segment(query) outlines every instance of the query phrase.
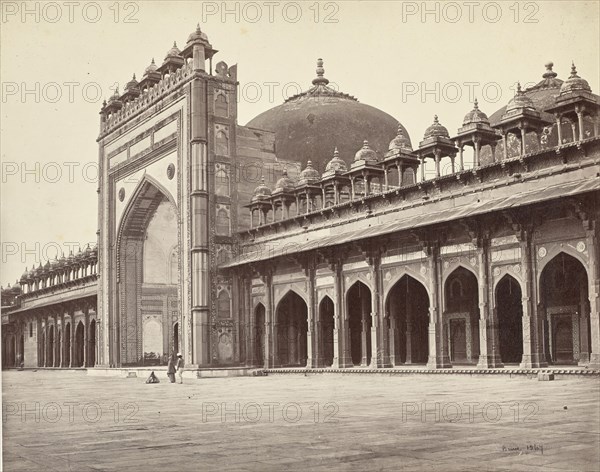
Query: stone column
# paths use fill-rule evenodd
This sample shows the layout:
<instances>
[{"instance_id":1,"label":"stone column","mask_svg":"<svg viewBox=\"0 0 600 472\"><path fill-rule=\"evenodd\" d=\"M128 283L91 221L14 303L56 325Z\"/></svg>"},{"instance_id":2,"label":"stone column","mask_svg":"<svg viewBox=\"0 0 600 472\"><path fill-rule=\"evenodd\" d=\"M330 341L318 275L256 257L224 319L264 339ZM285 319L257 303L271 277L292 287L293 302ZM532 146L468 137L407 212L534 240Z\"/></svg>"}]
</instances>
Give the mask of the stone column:
<instances>
[{"instance_id":1,"label":"stone column","mask_svg":"<svg viewBox=\"0 0 600 472\"><path fill-rule=\"evenodd\" d=\"M473 139L474 151L474 166L476 167L480 167L480 138L475 138Z\"/></svg>"},{"instance_id":2,"label":"stone column","mask_svg":"<svg viewBox=\"0 0 600 472\"><path fill-rule=\"evenodd\" d=\"M256 360L257 330L255 316L252 305L252 278L250 274L246 274L243 285L244 289L244 307L246 315L246 325L247 329L246 336L246 366L255 366Z\"/></svg>"},{"instance_id":3,"label":"stone column","mask_svg":"<svg viewBox=\"0 0 600 472\"><path fill-rule=\"evenodd\" d=\"M61 350L60 361L60 367L68 367L66 364L66 341L65 337L66 335L64 315L64 309L61 309L61 313L60 317L61 323L61 347L60 352Z\"/></svg>"},{"instance_id":4,"label":"stone column","mask_svg":"<svg viewBox=\"0 0 600 472\"><path fill-rule=\"evenodd\" d=\"M521 138L521 157L525 155L526 153L526 130L524 126L519 126Z\"/></svg>"},{"instance_id":5,"label":"stone column","mask_svg":"<svg viewBox=\"0 0 600 472\"><path fill-rule=\"evenodd\" d=\"M308 280L308 314L307 341L307 359L306 368L317 367L320 361L319 350L319 344L320 338L318 329L315 329L318 324L316 320L317 316L315 313L315 268L313 263L309 260L306 272Z\"/></svg>"},{"instance_id":6,"label":"stone column","mask_svg":"<svg viewBox=\"0 0 600 472\"><path fill-rule=\"evenodd\" d=\"M435 160L435 164L436 178L440 177L441 176L440 163L441 155L441 151L437 150L435 150L434 153Z\"/></svg>"},{"instance_id":7,"label":"stone column","mask_svg":"<svg viewBox=\"0 0 600 472\"><path fill-rule=\"evenodd\" d=\"M49 335L50 331L49 326L49 316L45 316L45 333L46 331L45 340L45 361L44 366L47 367L51 367L50 362L50 355L52 351L52 346L50 342Z\"/></svg>"},{"instance_id":8,"label":"stone column","mask_svg":"<svg viewBox=\"0 0 600 472\"><path fill-rule=\"evenodd\" d=\"M562 115L561 115L557 113L555 114L557 131L558 142L558 146L562 146L562 128L561 124L562 120Z\"/></svg>"},{"instance_id":9,"label":"stone column","mask_svg":"<svg viewBox=\"0 0 600 472\"><path fill-rule=\"evenodd\" d=\"M60 346L63 341L63 335L60 336L60 343L59 340L58 314L56 311L54 314L55 338L54 354L53 365L55 367L61 367L60 360ZM61 328L62 330L62 325Z\"/></svg>"},{"instance_id":10,"label":"stone column","mask_svg":"<svg viewBox=\"0 0 600 472\"><path fill-rule=\"evenodd\" d=\"M499 345L498 322L495 309L490 309L490 290L489 283L491 267L489 254L490 248L490 240L488 235L484 235L478 238L477 245L477 251L479 274L478 280L479 300L479 310L480 352L477 368L498 368L503 367L499 349ZM468 328L468 335L471 336L471 330Z\"/></svg>"},{"instance_id":11,"label":"stone column","mask_svg":"<svg viewBox=\"0 0 600 472\"><path fill-rule=\"evenodd\" d=\"M43 367L44 362L42 362L42 358L44 354L44 347L41 341L42 337L42 320L40 315L36 313L36 335L37 345L38 361L37 363L38 367Z\"/></svg>"},{"instance_id":12,"label":"stone column","mask_svg":"<svg viewBox=\"0 0 600 472\"><path fill-rule=\"evenodd\" d=\"M585 138L584 131L584 127L583 114L584 108L580 106L576 106L576 112L578 120L579 136L579 141L581 141Z\"/></svg>"},{"instance_id":13,"label":"stone column","mask_svg":"<svg viewBox=\"0 0 600 472\"><path fill-rule=\"evenodd\" d=\"M539 310L537 306L536 283L536 279L534 266L533 241L533 227L520 230L518 236L520 242L522 271L525 288L523 295L523 354L522 361L520 365L521 368L534 368L547 367L547 363L545 359L543 347L543 319L542 317L543 309Z\"/></svg>"},{"instance_id":14,"label":"stone column","mask_svg":"<svg viewBox=\"0 0 600 472\"><path fill-rule=\"evenodd\" d=\"M584 287L589 284L585 283L588 281L581 281L580 288L580 304L579 331L580 343L579 358L578 365L588 365L590 360L589 346L588 325L590 318L588 306L588 300L585 296L585 291Z\"/></svg>"},{"instance_id":15,"label":"stone column","mask_svg":"<svg viewBox=\"0 0 600 472\"><path fill-rule=\"evenodd\" d=\"M84 356L83 363L83 367L88 367L88 361L89 339L89 307L86 307L84 313L84 347L83 352Z\"/></svg>"},{"instance_id":16,"label":"stone column","mask_svg":"<svg viewBox=\"0 0 600 472\"><path fill-rule=\"evenodd\" d=\"M424 157L420 157L420 161L421 161L420 165L421 177L421 181L425 181L425 161Z\"/></svg>"},{"instance_id":17,"label":"stone column","mask_svg":"<svg viewBox=\"0 0 600 472\"><path fill-rule=\"evenodd\" d=\"M457 140L456 144L456 148L457 146L459 150L459 171L463 171L464 169L464 160L463 155L464 149L462 143L459 143Z\"/></svg>"},{"instance_id":18,"label":"stone column","mask_svg":"<svg viewBox=\"0 0 600 472\"><path fill-rule=\"evenodd\" d=\"M371 313L372 318L371 341L372 354L371 359L371 367L385 368L393 366L390 362L389 343L387 323L387 319L385 315L385 309L383 301L383 285L381 275L381 249L377 248L369 258L370 269L373 286Z\"/></svg>"},{"instance_id":19,"label":"stone column","mask_svg":"<svg viewBox=\"0 0 600 472\"><path fill-rule=\"evenodd\" d=\"M591 350L589 368L600 369L600 274L598 256L599 252L598 245L598 221L591 221L590 226L587 231L587 245L589 261L588 264L588 293L590 308L590 314Z\"/></svg>"},{"instance_id":20,"label":"stone column","mask_svg":"<svg viewBox=\"0 0 600 472\"><path fill-rule=\"evenodd\" d=\"M367 331L367 317L370 311L370 308L366 302L365 304L365 298L362 298L361 301L361 366L367 366L368 364L367 336L370 336L370 332Z\"/></svg>"},{"instance_id":21,"label":"stone column","mask_svg":"<svg viewBox=\"0 0 600 472\"><path fill-rule=\"evenodd\" d=\"M428 271L431 278L430 283L431 294L430 307L429 340L429 358L426 366L431 369L444 368L452 368L449 356L448 336L444 328L443 317L443 304L441 290L442 280L440 266L440 243L436 241L434 242L429 242L426 249L428 254Z\"/></svg>"},{"instance_id":22,"label":"stone column","mask_svg":"<svg viewBox=\"0 0 600 472\"><path fill-rule=\"evenodd\" d=\"M75 367L75 335L76 329L74 309L72 307L69 312L70 317L71 321L71 330L70 337L71 335L70 346L70 358L69 367Z\"/></svg>"},{"instance_id":23,"label":"stone column","mask_svg":"<svg viewBox=\"0 0 600 472\"><path fill-rule=\"evenodd\" d=\"M352 361L349 355L348 334L348 321L345 304L343 272L343 263L342 259L331 255L330 266L334 276L334 288L335 292L333 341L334 345L334 356L332 366L334 368L344 368L353 366Z\"/></svg>"},{"instance_id":24,"label":"stone column","mask_svg":"<svg viewBox=\"0 0 600 472\"><path fill-rule=\"evenodd\" d=\"M507 137L507 133L502 131L503 154L503 160L507 160L508 158Z\"/></svg>"}]
</instances>

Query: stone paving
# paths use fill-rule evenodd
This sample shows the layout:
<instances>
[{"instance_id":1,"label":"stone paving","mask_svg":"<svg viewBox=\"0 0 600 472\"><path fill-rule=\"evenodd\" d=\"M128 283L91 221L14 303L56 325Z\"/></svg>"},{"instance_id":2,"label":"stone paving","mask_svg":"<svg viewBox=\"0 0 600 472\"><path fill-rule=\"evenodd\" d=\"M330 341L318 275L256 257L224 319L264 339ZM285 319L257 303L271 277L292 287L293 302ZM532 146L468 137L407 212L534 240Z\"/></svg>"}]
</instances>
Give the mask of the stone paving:
<instances>
[{"instance_id":1,"label":"stone paving","mask_svg":"<svg viewBox=\"0 0 600 472\"><path fill-rule=\"evenodd\" d=\"M569 378L546 382L520 377L497 376L389 375L296 374L192 380L181 385L167 383L165 373L158 373L161 383L147 385L142 378L92 377L81 371L11 371L3 372L3 459L5 471L179 471L400 471L600 471L600 380L596 378Z\"/></svg>"}]
</instances>

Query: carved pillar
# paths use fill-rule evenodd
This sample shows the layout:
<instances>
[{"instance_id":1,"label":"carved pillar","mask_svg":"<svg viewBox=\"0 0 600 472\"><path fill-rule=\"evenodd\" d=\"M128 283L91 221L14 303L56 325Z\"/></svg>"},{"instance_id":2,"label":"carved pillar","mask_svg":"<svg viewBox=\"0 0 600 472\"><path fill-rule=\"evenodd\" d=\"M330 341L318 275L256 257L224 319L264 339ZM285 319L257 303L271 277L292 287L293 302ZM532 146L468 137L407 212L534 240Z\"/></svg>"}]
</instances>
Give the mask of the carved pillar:
<instances>
[{"instance_id":1,"label":"carved pillar","mask_svg":"<svg viewBox=\"0 0 600 472\"><path fill-rule=\"evenodd\" d=\"M576 107L576 112L578 120L579 137L579 141L583 140L585 136L584 134L584 130L583 111L584 111L583 107L577 106Z\"/></svg>"},{"instance_id":2,"label":"carved pillar","mask_svg":"<svg viewBox=\"0 0 600 472\"><path fill-rule=\"evenodd\" d=\"M476 167L480 167L480 138L475 137L473 140L474 150L474 166Z\"/></svg>"},{"instance_id":3,"label":"carved pillar","mask_svg":"<svg viewBox=\"0 0 600 472\"><path fill-rule=\"evenodd\" d=\"M275 367L279 365L278 354L278 345L279 341L278 336L278 324L277 322L273 304L273 294L272 275L270 271L262 277L265 288L265 368Z\"/></svg>"},{"instance_id":4,"label":"carved pillar","mask_svg":"<svg viewBox=\"0 0 600 472\"><path fill-rule=\"evenodd\" d=\"M70 347L70 352L69 367L75 367L75 334L76 330L74 310L72 306L69 310L70 320L71 318Z\"/></svg>"},{"instance_id":5,"label":"carved pillar","mask_svg":"<svg viewBox=\"0 0 600 472\"><path fill-rule=\"evenodd\" d=\"M518 237L520 241L521 257L521 264L523 268L523 277L525 288L523 295L523 356L520 368L534 368L547 367L547 363L544 355L543 342L543 307L538 310L537 301L536 278L533 257L533 227L531 227L521 229L518 233Z\"/></svg>"},{"instance_id":6,"label":"carved pillar","mask_svg":"<svg viewBox=\"0 0 600 472\"><path fill-rule=\"evenodd\" d=\"M45 316L45 333L46 331L45 340L45 361L44 366L47 367L51 367L50 363L50 359L52 351L52 345L50 342L49 333L50 335L49 322L49 316Z\"/></svg>"},{"instance_id":7,"label":"carved pillar","mask_svg":"<svg viewBox=\"0 0 600 472\"><path fill-rule=\"evenodd\" d=\"M435 165L436 177L437 178L441 176L440 162L441 158L441 151L440 151L436 149L434 152L435 161Z\"/></svg>"},{"instance_id":8,"label":"carved pillar","mask_svg":"<svg viewBox=\"0 0 600 472\"><path fill-rule=\"evenodd\" d=\"M86 306L84 310L84 346L83 353L84 357L83 362L83 367L88 367L89 349L89 306Z\"/></svg>"},{"instance_id":9,"label":"carved pillar","mask_svg":"<svg viewBox=\"0 0 600 472\"><path fill-rule=\"evenodd\" d=\"M558 141L558 146L562 146L562 128L561 124L562 120L562 115L561 115L557 113L555 114L557 131Z\"/></svg>"},{"instance_id":10,"label":"carved pillar","mask_svg":"<svg viewBox=\"0 0 600 472\"><path fill-rule=\"evenodd\" d=\"M523 125L519 126L521 139L521 157L525 155L526 153L526 129Z\"/></svg>"},{"instance_id":11,"label":"carved pillar","mask_svg":"<svg viewBox=\"0 0 600 472\"><path fill-rule=\"evenodd\" d=\"M60 337L60 343L59 341L58 312L56 311L54 312L55 340L53 360L53 367L60 367L60 345L63 341L62 334Z\"/></svg>"},{"instance_id":12,"label":"carved pillar","mask_svg":"<svg viewBox=\"0 0 600 472\"><path fill-rule=\"evenodd\" d=\"M507 135L506 131L502 133L503 153L503 160L507 160L508 158L507 136Z\"/></svg>"},{"instance_id":13,"label":"carved pillar","mask_svg":"<svg viewBox=\"0 0 600 472\"><path fill-rule=\"evenodd\" d=\"M315 327L321 324L316 321L317 315L315 313L315 277L316 267L311 257L311 260L307 261L305 271L308 281L308 316L307 339L307 361L306 366L307 368L318 367L320 361L319 350L320 337L319 330Z\"/></svg>"},{"instance_id":14,"label":"carved pillar","mask_svg":"<svg viewBox=\"0 0 600 472\"><path fill-rule=\"evenodd\" d=\"M598 256L599 255L598 242L598 221L591 220L587 229L587 244L589 258L588 267L588 293L590 309L590 328L591 338L590 340L591 348L589 368L600 369L600 274Z\"/></svg>"},{"instance_id":15,"label":"carved pillar","mask_svg":"<svg viewBox=\"0 0 600 472\"><path fill-rule=\"evenodd\" d=\"M490 292L489 281L491 268L489 255L490 247L490 241L488 233L478 236L477 246L479 275L478 279L479 301L479 318L480 352L478 364L478 368L498 368L503 367L499 347L499 339L497 314L495 309L490 309ZM468 329L469 337L472 331Z\"/></svg>"},{"instance_id":16,"label":"carved pillar","mask_svg":"<svg viewBox=\"0 0 600 472\"><path fill-rule=\"evenodd\" d=\"M463 155L464 149L463 145L457 141L456 144L459 150L459 170L462 171L464 170L464 159Z\"/></svg>"},{"instance_id":17,"label":"carved pillar","mask_svg":"<svg viewBox=\"0 0 600 472\"><path fill-rule=\"evenodd\" d=\"M420 157L420 163L421 177L421 181L425 181L425 161L424 157Z\"/></svg>"},{"instance_id":18,"label":"carved pillar","mask_svg":"<svg viewBox=\"0 0 600 472\"><path fill-rule=\"evenodd\" d=\"M431 278L430 283L431 292L429 334L429 355L427 367L431 369L452 367L449 356L448 336L444 329L443 316L443 307L441 286L442 282L440 263L440 245L439 241L432 241L427 244L426 249L428 256L429 273Z\"/></svg>"},{"instance_id":19,"label":"carved pillar","mask_svg":"<svg viewBox=\"0 0 600 472\"><path fill-rule=\"evenodd\" d=\"M347 312L345 305L343 270L343 259L332 253L329 260L330 266L334 276L335 303L334 310L334 328L333 332L334 356L332 366L334 368L343 368L352 367L353 365L349 352L349 341L348 343L349 330Z\"/></svg>"},{"instance_id":20,"label":"carved pillar","mask_svg":"<svg viewBox=\"0 0 600 472\"><path fill-rule=\"evenodd\" d=\"M244 299L244 308L246 323L246 366L255 366L256 362L257 329L255 317L252 307L252 278L250 273L245 273L243 281Z\"/></svg>"},{"instance_id":21,"label":"carved pillar","mask_svg":"<svg viewBox=\"0 0 600 472\"><path fill-rule=\"evenodd\" d=\"M60 353L61 351L60 358L60 367L68 367L66 364L66 340L65 338L66 332L65 328L64 309L61 309L60 321L61 327L61 346Z\"/></svg>"},{"instance_id":22,"label":"carved pillar","mask_svg":"<svg viewBox=\"0 0 600 472\"><path fill-rule=\"evenodd\" d=\"M381 246L371 249L368 258L373 286L373 290L371 308L372 323L371 336L371 348L372 352L371 359L371 367L384 368L393 366L390 362L389 343L387 321L383 300L383 282L381 276L381 257L382 251Z\"/></svg>"},{"instance_id":23,"label":"carved pillar","mask_svg":"<svg viewBox=\"0 0 600 472\"><path fill-rule=\"evenodd\" d=\"M579 329L580 346L579 353L579 358L578 365L589 365L590 355L588 329L588 324L590 320L590 316L588 306L588 300L585 295L587 282L582 280L580 284L580 298Z\"/></svg>"},{"instance_id":24,"label":"carved pillar","mask_svg":"<svg viewBox=\"0 0 600 472\"><path fill-rule=\"evenodd\" d=\"M45 362L44 357L44 346L42 342L42 319L41 315L36 313L36 327L37 345L38 361L37 363L38 367L43 367ZM43 339L45 340L45 335Z\"/></svg>"}]
</instances>

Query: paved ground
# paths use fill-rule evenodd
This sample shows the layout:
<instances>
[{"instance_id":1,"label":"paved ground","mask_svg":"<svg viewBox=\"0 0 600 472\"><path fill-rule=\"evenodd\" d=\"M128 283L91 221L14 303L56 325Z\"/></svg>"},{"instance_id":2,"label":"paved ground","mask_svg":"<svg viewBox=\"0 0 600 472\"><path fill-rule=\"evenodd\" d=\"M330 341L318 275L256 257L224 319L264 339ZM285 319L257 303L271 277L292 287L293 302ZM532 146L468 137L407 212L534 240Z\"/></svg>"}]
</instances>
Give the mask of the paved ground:
<instances>
[{"instance_id":1,"label":"paved ground","mask_svg":"<svg viewBox=\"0 0 600 472\"><path fill-rule=\"evenodd\" d=\"M427 471L598 471L600 467L600 380L573 378L548 382L503 376L480 377L431 375L397 376L373 375L279 375L197 380L181 385L166 383L162 373L160 384L146 385L142 379L97 378L81 372L27 372L3 371L3 458L5 471L230 471L246 470L259 471L307 470L372 471L386 470Z\"/></svg>"}]
</instances>

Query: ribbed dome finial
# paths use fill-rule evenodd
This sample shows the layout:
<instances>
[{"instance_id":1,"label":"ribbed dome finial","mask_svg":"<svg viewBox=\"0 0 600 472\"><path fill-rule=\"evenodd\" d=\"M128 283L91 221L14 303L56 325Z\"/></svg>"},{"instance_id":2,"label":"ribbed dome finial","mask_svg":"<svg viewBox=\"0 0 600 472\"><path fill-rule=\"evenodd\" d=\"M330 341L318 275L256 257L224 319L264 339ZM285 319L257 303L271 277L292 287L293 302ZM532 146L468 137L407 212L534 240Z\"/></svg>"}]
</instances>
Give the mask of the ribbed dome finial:
<instances>
[{"instance_id":1,"label":"ribbed dome finial","mask_svg":"<svg viewBox=\"0 0 600 472\"><path fill-rule=\"evenodd\" d=\"M323 84L326 85L329 83L329 80L324 77L324 68L323 66L324 62L322 58L317 59L317 67L316 69L317 77L312 81L313 85Z\"/></svg>"},{"instance_id":2,"label":"ribbed dome finial","mask_svg":"<svg viewBox=\"0 0 600 472\"><path fill-rule=\"evenodd\" d=\"M478 101L476 97L474 100L474 108L475 110L479 110L478 103Z\"/></svg>"},{"instance_id":3,"label":"ribbed dome finial","mask_svg":"<svg viewBox=\"0 0 600 472\"><path fill-rule=\"evenodd\" d=\"M576 67L574 63L574 61L572 61L571 72L571 76L569 77L573 78L577 77L577 72Z\"/></svg>"}]
</instances>

